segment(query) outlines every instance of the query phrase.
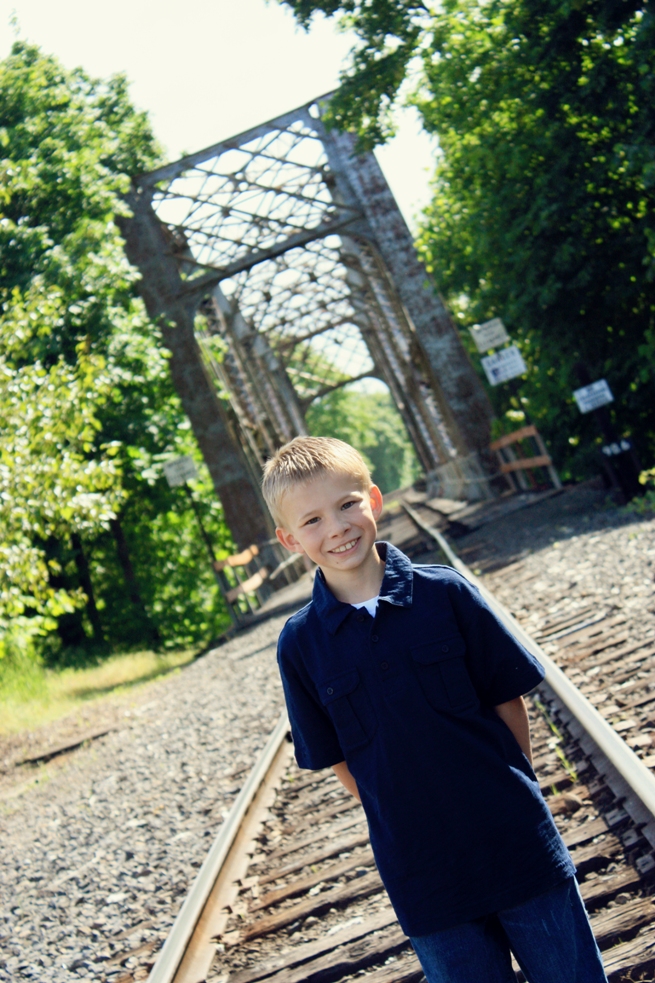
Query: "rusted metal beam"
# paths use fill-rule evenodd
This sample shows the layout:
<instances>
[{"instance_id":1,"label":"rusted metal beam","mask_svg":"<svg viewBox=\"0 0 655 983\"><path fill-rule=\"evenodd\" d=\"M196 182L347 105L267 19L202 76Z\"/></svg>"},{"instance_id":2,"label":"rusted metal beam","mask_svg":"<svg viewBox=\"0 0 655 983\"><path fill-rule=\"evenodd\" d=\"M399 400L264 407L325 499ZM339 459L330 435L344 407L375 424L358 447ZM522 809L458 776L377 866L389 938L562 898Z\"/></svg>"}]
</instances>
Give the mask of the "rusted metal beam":
<instances>
[{"instance_id":1,"label":"rusted metal beam","mask_svg":"<svg viewBox=\"0 0 655 983\"><path fill-rule=\"evenodd\" d=\"M270 132L275 131L300 121L304 122L309 126L313 126L315 122L309 111L311 103L274 118L231 137L158 168L139 177L139 181L142 186L154 187L158 182L168 180L206 160L232 149L239 149L243 146ZM330 98L333 93L329 93L312 102L322 102Z\"/></svg>"},{"instance_id":2,"label":"rusted metal beam","mask_svg":"<svg viewBox=\"0 0 655 983\"><path fill-rule=\"evenodd\" d=\"M480 453L483 466L487 456L493 412L489 400L461 342L456 327L418 258L411 236L373 153L356 154L355 135L322 128L321 136L336 182L348 206L361 208L370 231L368 235L393 279L399 297L412 323L431 370L434 392L449 433L460 459ZM491 470L490 458L486 468Z\"/></svg>"},{"instance_id":3,"label":"rusted metal beam","mask_svg":"<svg viewBox=\"0 0 655 983\"><path fill-rule=\"evenodd\" d=\"M323 387L315 395L304 401L308 407L313 401L329 394L355 382L360 381L366 378L372 378L372 372L367 372L352 378L348 378Z\"/></svg>"},{"instance_id":4,"label":"rusted metal beam","mask_svg":"<svg viewBox=\"0 0 655 983\"><path fill-rule=\"evenodd\" d=\"M329 95L138 178L137 184L170 237L167 254L181 273L176 302L183 307L202 303L205 314L213 303L220 334L229 344L229 353L221 363L212 360L211 343L200 338L211 371L230 391L231 417L252 475L276 446L304 430L303 407L336 387L372 374L387 383L424 468L439 480L441 494L470 498L488 497L495 466L488 449L492 409L450 317L418 259L410 235L373 154L356 155L354 136L326 130L321 120Z\"/></svg>"},{"instance_id":5,"label":"rusted metal beam","mask_svg":"<svg viewBox=\"0 0 655 983\"><path fill-rule=\"evenodd\" d=\"M400 305L394 303L394 290L385 273L375 262L367 243L348 237L342 237L342 252L349 269L348 278L352 292L352 300L361 317L359 322L365 339L379 368L381 378L386 382L399 412L404 421L423 467L429 472L448 460L455 452L435 401L428 398L429 388L416 356L416 344L411 327Z\"/></svg>"},{"instance_id":6,"label":"rusted metal beam","mask_svg":"<svg viewBox=\"0 0 655 983\"><path fill-rule=\"evenodd\" d=\"M193 278L185 283L185 292L192 296L204 293L213 284L229 278L236 274L249 270L263 262L280 256L292 249L304 246L314 241L339 232L344 228L352 226L359 218L349 213L343 215L336 215L308 230L300 231L286 238L280 243L268 248L250 250L237 259L224 265L217 265L192 261L200 269L209 269L213 271L201 277Z\"/></svg>"},{"instance_id":7,"label":"rusted metal beam","mask_svg":"<svg viewBox=\"0 0 655 983\"><path fill-rule=\"evenodd\" d=\"M227 337L242 350L244 372L248 374L254 394L263 403L274 430L278 444L286 442L297 435L307 433L301 406L284 366L270 346L265 334L258 332L243 316L236 305L229 300L218 285L212 293L212 299L225 324Z\"/></svg>"},{"instance_id":8,"label":"rusted metal beam","mask_svg":"<svg viewBox=\"0 0 655 983\"><path fill-rule=\"evenodd\" d=\"M158 324L164 345L171 352L170 367L173 382L192 427L223 508L226 522L238 546L244 548L253 542L263 542L271 536L270 521L255 484L244 462L239 444L230 433L214 386L208 377L194 331L196 304L184 295L184 284L164 228L152 211L149 195L136 187L126 198L132 213L131 217L122 216L117 220L124 238L127 257L141 272L140 292L150 316Z\"/></svg>"}]
</instances>

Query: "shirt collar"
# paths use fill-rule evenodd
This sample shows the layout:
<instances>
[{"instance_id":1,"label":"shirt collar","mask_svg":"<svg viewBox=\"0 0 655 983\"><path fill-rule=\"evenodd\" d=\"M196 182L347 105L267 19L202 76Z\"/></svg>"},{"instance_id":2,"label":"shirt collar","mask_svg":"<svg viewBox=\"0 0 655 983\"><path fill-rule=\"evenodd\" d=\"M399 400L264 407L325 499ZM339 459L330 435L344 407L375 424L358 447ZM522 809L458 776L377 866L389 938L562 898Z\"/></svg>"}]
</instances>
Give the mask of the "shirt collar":
<instances>
[{"instance_id":1,"label":"shirt collar","mask_svg":"<svg viewBox=\"0 0 655 983\"><path fill-rule=\"evenodd\" d=\"M411 605L413 588L413 570L411 562L403 553L390 543L382 541L375 544L380 557L386 561L384 577L380 589L379 600L403 607ZM335 634L344 620L353 610L352 605L337 600L326 583L320 568L315 575L312 601L321 622L327 629L330 634Z\"/></svg>"}]
</instances>

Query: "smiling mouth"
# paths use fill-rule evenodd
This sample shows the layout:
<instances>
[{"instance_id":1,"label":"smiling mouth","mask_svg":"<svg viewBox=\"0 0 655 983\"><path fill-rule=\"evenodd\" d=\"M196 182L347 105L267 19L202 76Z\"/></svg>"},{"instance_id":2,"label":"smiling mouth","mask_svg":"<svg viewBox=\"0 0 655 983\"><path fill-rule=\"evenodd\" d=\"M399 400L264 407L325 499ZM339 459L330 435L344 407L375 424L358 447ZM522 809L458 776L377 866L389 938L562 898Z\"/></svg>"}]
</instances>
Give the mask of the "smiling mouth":
<instances>
[{"instance_id":1,"label":"smiling mouth","mask_svg":"<svg viewBox=\"0 0 655 983\"><path fill-rule=\"evenodd\" d=\"M355 539L339 547L329 551L334 554L341 554L351 550L358 542L358 539Z\"/></svg>"}]
</instances>

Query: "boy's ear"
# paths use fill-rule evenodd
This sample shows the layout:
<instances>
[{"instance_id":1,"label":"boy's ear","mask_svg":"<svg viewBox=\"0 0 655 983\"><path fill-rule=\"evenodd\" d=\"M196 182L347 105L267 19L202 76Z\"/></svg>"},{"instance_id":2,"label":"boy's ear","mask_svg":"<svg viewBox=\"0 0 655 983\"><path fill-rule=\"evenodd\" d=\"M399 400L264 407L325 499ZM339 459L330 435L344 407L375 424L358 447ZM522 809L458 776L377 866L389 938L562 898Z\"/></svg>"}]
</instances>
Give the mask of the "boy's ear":
<instances>
[{"instance_id":1,"label":"boy's ear","mask_svg":"<svg viewBox=\"0 0 655 983\"><path fill-rule=\"evenodd\" d=\"M371 508L373 515L376 520L381 516L384 506L382 494L378 486L372 485L369 492L371 504Z\"/></svg>"},{"instance_id":2,"label":"boy's ear","mask_svg":"<svg viewBox=\"0 0 655 983\"><path fill-rule=\"evenodd\" d=\"M277 527L275 531L278 540L288 551L302 554L305 552L304 548L300 545L293 535L282 527Z\"/></svg>"}]
</instances>

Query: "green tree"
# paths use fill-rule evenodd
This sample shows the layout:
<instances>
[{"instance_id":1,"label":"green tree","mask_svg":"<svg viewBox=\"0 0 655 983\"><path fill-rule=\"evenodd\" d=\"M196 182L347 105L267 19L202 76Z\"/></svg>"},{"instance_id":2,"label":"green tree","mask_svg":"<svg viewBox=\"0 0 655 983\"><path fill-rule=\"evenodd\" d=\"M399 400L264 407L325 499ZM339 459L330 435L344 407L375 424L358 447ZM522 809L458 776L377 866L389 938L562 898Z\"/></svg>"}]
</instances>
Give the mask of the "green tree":
<instances>
[{"instance_id":1,"label":"green tree","mask_svg":"<svg viewBox=\"0 0 655 983\"><path fill-rule=\"evenodd\" d=\"M396 409L388 392L367 393L343 387L334 391L311 404L306 414L307 425L310 433L316 436L328 436L342 439L358 449L369 465L374 481L384 494L412 483L420 473L421 469L401 418Z\"/></svg>"},{"instance_id":2,"label":"green tree","mask_svg":"<svg viewBox=\"0 0 655 983\"><path fill-rule=\"evenodd\" d=\"M594 419L580 417L570 394L580 383L576 366L581 362L592 378L607 377L617 399L613 412L618 427L634 437L645 461L655 454L654 352L649 337L655 313L654 267L655 211L653 148L655 140L654 22L650 13L634 4L493 3L487 7L463 0L449 5L434 26L433 46L440 56L425 63L427 91L415 97L428 129L438 133L443 156L437 167L435 194L419 241L427 262L451 297L466 296L462 315L473 322L500 313L522 346L532 371L523 392L529 397L531 414L549 437L557 459L579 474L584 473L586 451L571 451L571 447L589 448L596 438Z\"/></svg>"},{"instance_id":3,"label":"green tree","mask_svg":"<svg viewBox=\"0 0 655 983\"><path fill-rule=\"evenodd\" d=\"M0 290L0 402L3 506L14 518L2 526L2 549L13 561L5 568L0 617L35 634L58 628L59 644L52 635L46 649L55 660L66 656L65 646L107 643L114 648L154 643L185 644L213 634L226 618L191 513L162 479L162 462L173 454L196 452L187 421L175 396L157 334L135 292L137 273L128 265L114 218L126 210L120 195L129 188L129 175L151 167L161 158L146 117L131 106L124 77L93 81L80 70L69 72L33 46L19 42L0 66ZM218 548L229 548L229 535L207 487L199 489Z\"/></svg>"},{"instance_id":4,"label":"green tree","mask_svg":"<svg viewBox=\"0 0 655 983\"><path fill-rule=\"evenodd\" d=\"M341 27L354 33L360 42L351 51L350 63L340 75L340 87L331 103L327 121L340 129L358 132L361 149L368 149L387 140L395 131L392 109L403 84L425 42L432 23L431 5L415 0L278 0L281 4L291 8L301 26L308 30L317 14L339 18Z\"/></svg>"},{"instance_id":5,"label":"green tree","mask_svg":"<svg viewBox=\"0 0 655 983\"><path fill-rule=\"evenodd\" d=\"M580 416L571 399L581 362L593 378L607 377L617 399L611 410L618 428L633 435L644 461L652 460L655 449L654 361L655 147L655 20L648 4L633 0L579 0L573 4L552 0L448 0L429 11L424 4L286 0L306 27L315 12L341 16L360 38L331 114L332 123L356 129L364 146L372 146L389 134L389 109L405 77L413 80L411 100L421 112L425 128L439 138L433 202L427 211L419 241L426 263L463 324L501 315L522 348L531 370L524 388L532 414L551 441L557 461L578 476L586 471L589 448L597 438L594 420ZM507 407L507 388L493 392L499 413Z\"/></svg>"},{"instance_id":6,"label":"green tree","mask_svg":"<svg viewBox=\"0 0 655 983\"><path fill-rule=\"evenodd\" d=\"M115 448L103 446L100 453L90 456L99 428L97 408L107 397L110 382L102 359L81 354L75 367L69 366L61 359L47 369L39 363L15 369L0 357L0 510L2 581L0 588L0 658L6 653L7 645L26 644L56 628L56 619L71 617L87 599L79 590L69 590L61 581L61 565L54 556L48 557L47 545L69 532L73 518L77 533L96 535L113 514L121 499L120 472L112 455ZM47 311L55 315L60 304L43 297L38 316L43 319ZM5 318L2 328L10 326Z\"/></svg>"}]
</instances>

